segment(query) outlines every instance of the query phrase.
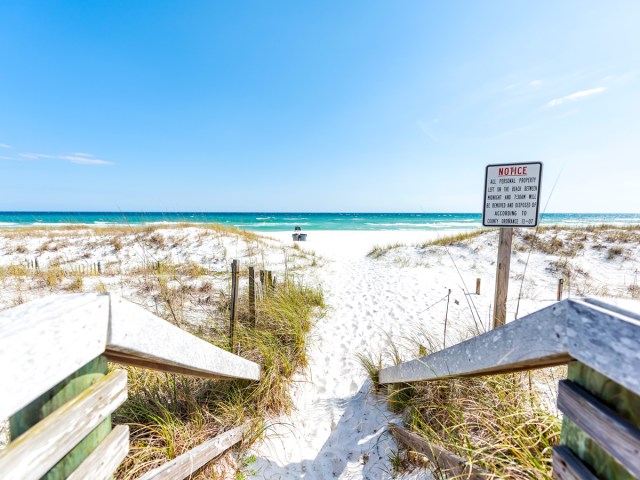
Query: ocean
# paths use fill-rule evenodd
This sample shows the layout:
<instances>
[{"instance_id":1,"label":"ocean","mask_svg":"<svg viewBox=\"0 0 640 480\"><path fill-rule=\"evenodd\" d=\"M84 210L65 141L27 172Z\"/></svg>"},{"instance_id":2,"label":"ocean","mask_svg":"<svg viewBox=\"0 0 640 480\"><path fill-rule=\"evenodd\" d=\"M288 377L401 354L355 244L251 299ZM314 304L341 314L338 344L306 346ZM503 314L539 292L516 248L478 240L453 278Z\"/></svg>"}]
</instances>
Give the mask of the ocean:
<instances>
[{"instance_id":1,"label":"ocean","mask_svg":"<svg viewBox=\"0 0 640 480\"><path fill-rule=\"evenodd\" d=\"M85 224L95 226L122 225L167 225L181 223L215 223L253 231L289 231L298 226L305 230L420 230L475 229L481 227L481 214L477 213L321 213L225 212L0 212L0 228L40 225L72 225ZM580 214L553 213L541 215L541 225L555 225L577 226L606 224L622 226L629 225L640 225L640 214Z\"/></svg>"}]
</instances>

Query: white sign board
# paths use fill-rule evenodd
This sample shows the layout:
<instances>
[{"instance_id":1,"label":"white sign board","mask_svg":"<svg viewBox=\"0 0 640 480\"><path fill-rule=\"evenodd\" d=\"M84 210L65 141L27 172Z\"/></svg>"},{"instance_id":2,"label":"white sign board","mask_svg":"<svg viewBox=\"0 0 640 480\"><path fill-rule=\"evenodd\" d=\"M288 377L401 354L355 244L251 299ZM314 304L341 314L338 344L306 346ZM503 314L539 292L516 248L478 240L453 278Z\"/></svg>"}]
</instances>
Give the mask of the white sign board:
<instances>
[{"instance_id":1,"label":"white sign board","mask_svg":"<svg viewBox=\"0 0 640 480\"><path fill-rule=\"evenodd\" d=\"M490 165L486 166L485 185L485 195L483 209L483 226L496 227L535 227L538 223L538 217L542 168L542 162L529 163L508 164L500 165Z\"/></svg>"}]
</instances>

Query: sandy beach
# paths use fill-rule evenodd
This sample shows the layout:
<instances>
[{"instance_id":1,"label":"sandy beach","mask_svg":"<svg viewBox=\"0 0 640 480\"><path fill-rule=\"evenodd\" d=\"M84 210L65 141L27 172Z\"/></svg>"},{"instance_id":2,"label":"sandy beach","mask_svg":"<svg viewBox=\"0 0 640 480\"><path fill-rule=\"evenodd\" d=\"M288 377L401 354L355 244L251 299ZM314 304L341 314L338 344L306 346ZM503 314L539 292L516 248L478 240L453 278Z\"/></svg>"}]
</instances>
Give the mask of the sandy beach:
<instances>
[{"instance_id":1,"label":"sandy beach","mask_svg":"<svg viewBox=\"0 0 640 480\"><path fill-rule=\"evenodd\" d=\"M417 356L415 339L425 334L444 343L443 335L445 315L449 323L446 344L451 345L475 329L486 330L490 325L490 310L493 299L497 238L495 231L445 249L441 247L415 248L416 244L461 232L351 232L324 231L310 233L307 242L300 243L304 249L312 249L328 260L315 274L324 287L331 310L316 326L309 371L302 375L294 393L298 410L293 417L274 427L268 440L255 448L258 457L256 478L393 478L394 474L390 459L397 446L384 426L398 418L388 411L384 402L370 391L370 382L355 356L359 353L388 351L389 337L399 345L406 359ZM563 274L553 268L556 257L532 250L525 275L525 266L529 252L516 240L507 313L508 320L520 317L555 302L557 282ZM572 294L608 294L629 296L634 280L633 273L639 266L636 254L639 246L634 243L622 258L607 259L608 254L593 241L569 261L576 269ZM393 249L376 259L366 255L375 247L390 244L407 245ZM289 231L272 236L292 245ZM481 294L475 295L476 278L481 278ZM414 478L426 478L428 472L415 471ZM558 237L548 233L542 235L546 242ZM616 243L612 237L604 250ZM555 404L550 393L549 405ZM565 247L572 242L564 238Z\"/></svg>"},{"instance_id":2,"label":"sandy beach","mask_svg":"<svg viewBox=\"0 0 640 480\"><path fill-rule=\"evenodd\" d=\"M153 262L172 262L225 270L233 257L245 265L269 264L277 276L294 275L301 281L322 287L329 310L313 327L308 369L298 373L292 391L295 407L292 416L270 419L266 437L251 448L257 459L249 468L255 478L357 478L374 479L391 478L395 475L391 459L397 447L387 428L388 422L399 420L370 389L370 382L355 355L361 353L379 354L388 351L390 338L406 359L417 356L417 344L427 336L437 343L450 345L475 332L489 329L493 299L497 238L495 230L445 246L424 244L460 231L310 231L306 242L292 242L290 231L244 236L196 227L167 227L142 234L134 230L4 230L0 234L3 291L0 300L3 308L46 295L71 290L73 280L63 279L53 287L40 278L25 280L11 274L11 269L37 258L42 269L55 262L65 268L101 263L106 270L120 268L119 273L86 276L78 288L82 291L104 289L132 299L157 313L159 307L142 282L126 274ZM507 313L509 321L555 302L558 280L565 277L565 295L589 295L632 297L638 294L637 277L640 250L637 231L561 230L547 229L534 236L532 231L522 231L515 235ZM189 321L198 322L199 308L184 309ZM226 278L212 279L215 288L226 289ZM406 478L425 478L426 472L414 472ZM481 281L480 295L474 292L477 278ZM383 364L391 364L391 358L383 357ZM445 319L448 333L444 339Z\"/></svg>"}]
</instances>

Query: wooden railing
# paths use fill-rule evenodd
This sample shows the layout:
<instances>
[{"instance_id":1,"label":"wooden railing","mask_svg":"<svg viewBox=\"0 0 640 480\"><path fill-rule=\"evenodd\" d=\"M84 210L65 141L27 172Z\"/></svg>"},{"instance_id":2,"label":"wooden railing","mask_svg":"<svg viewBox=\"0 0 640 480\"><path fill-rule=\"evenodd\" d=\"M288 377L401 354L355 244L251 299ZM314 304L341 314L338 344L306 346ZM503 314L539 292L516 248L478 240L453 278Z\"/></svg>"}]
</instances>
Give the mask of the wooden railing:
<instances>
[{"instance_id":1,"label":"wooden railing","mask_svg":"<svg viewBox=\"0 0 640 480\"><path fill-rule=\"evenodd\" d=\"M380 370L379 377L381 384L392 384L504 373L533 369L569 363L568 379L560 381L557 406L564 414L560 446L554 448L553 459L554 476L561 479L594 478L613 479L640 478L640 302L628 300L606 300L586 298L565 300L477 337L429 355ZM392 426L402 441L409 445L419 443L427 456L455 474L463 474L470 478L482 478L482 474L472 475L464 460L443 452L435 445L424 448L425 442L420 437L397 426Z\"/></svg>"},{"instance_id":2,"label":"wooden railing","mask_svg":"<svg viewBox=\"0 0 640 480\"><path fill-rule=\"evenodd\" d=\"M127 375L123 370L107 371L107 360L152 369L209 378L234 378L257 380L261 377L259 365L216 347L184 331L130 302L109 294L73 294L54 296L30 302L0 313L0 420L10 418L11 441L0 453L0 478L31 479L48 478L109 479L129 451L128 426L111 427L111 413L126 400ZM183 479L240 440L247 425L228 431L146 474L143 478Z\"/></svg>"}]
</instances>

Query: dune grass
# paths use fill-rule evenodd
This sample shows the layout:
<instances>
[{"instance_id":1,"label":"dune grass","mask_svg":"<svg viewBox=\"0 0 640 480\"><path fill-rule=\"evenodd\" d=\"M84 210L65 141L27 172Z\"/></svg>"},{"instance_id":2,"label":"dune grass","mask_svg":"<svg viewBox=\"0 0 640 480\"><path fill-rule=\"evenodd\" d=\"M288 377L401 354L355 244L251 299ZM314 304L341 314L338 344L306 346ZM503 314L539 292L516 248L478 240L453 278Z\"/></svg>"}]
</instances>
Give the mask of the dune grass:
<instances>
[{"instance_id":1,"label":"dune grass","mask_svg":"<svg viewBox=\"0 0 640 480\"><path fill-rule=\"evenodd\" d=\"M313 319L324 310L324 302L321 290L296 283L282 283L258 305L258 322L254 329L245 318L241 320L238 335L241 356L262 365L262 376L259 382L236 380L216 381L127 367L129 382L129 399L114 414L114 423L131 425L131 452L116 474L117 479L131 479L176 457L221 432L250 420L252 427L246 443L251 443L262 434L266 417L289 412L292 406L289 388L293 375L307 365L307 342ZM223 470L232 470L240 466L231 457L203 468L191 479L220 478ZM229 341L217 333L218 329L210 324L193 329L194 333L222 347Z\"/></svg>"},{"instance_id":2,"label":"dune grass","mask_svg":"<svg viewBox=\"0 0 640 480\"><path fill-rule=\"evenodd\" d=\"M240 249L247 265L250 261L258 268L265 268L263 256L281 253L256 234L222 226L194 224L190 225L91 228L83 226L15 229L1 232L7 253L25 255L13 259L14 263L0 267L0 283L5 291L4 306L16 305L44 295L84 291L111 292L129 299L179 327L223 349L228 349L229 270L224 243ZM128 400L114 413L114 423L131 425L131 451L115 476L119 479L133 479L224 431L249 421L252 427L246 445L260 437L268 417L288 412L293 407L289 389L293 376L307 365L307 344L312 323L325 310L322 289L304 284L304 271L288 276L286 270L270 294L259 295L256 328L249 323L245 265L241 272L238 337L241 356L261 364L262 376L259 382L236 380L218 381L128 367ZM223 478L248 462L240 446L240 458L231 454L205 467L191 478ZM212 254L206 245L207 256L170 256L186 237L183 227L191 227L186 248L202 248L201 239L207 239L218 253ZM304 269L316 256L298 250L282 253L290 258L289 269ZM30 255L36 258L44 252L50 256L40 259L38 267ZM97 270L97 261L101 261L101 272Z\"/></svg>"},{"instance_id":3,"label":"dune grass","mask_svg":"<svg viewBox=\"0 0 640 480\"><path fill-rule=\"evenodd\" d=\"M472 239L492 230L489 229L479 229L471 231L440 237L436 239L414 244L410 244L398 242L386 245L375 245L367 254L367 256L374 259L378 259L390 252L397 249L410 247L422 249L434 246L450 246Z\"/></svg>"},{"instance_id":4,"label":"dune grass","mask_svg":"<svg viewBox=\"0 0 640 480\"><path fill-rule=\"evenodd\" d=\"M398 364L399 347L390 341L386 351L375 354L357 354L361 364L370 377L376 391L385 395L390 409L401 413L406 428L448 451L466 459L495 478L529 479L533 478L552 479L551 448L559 442L561 421L557 413L551 408L539 390L554 389L558 378L565 376L562 367L531 372L391 385L385 387L378 384L378 374L384 358ZM435 478L451 478L421 457L404 450L395 455L394 464L398 470L409 469L412 462L434 469ZM432 352L436 343L428 338L420 341L421 354Z\"/></svg>"}]
</instances>

